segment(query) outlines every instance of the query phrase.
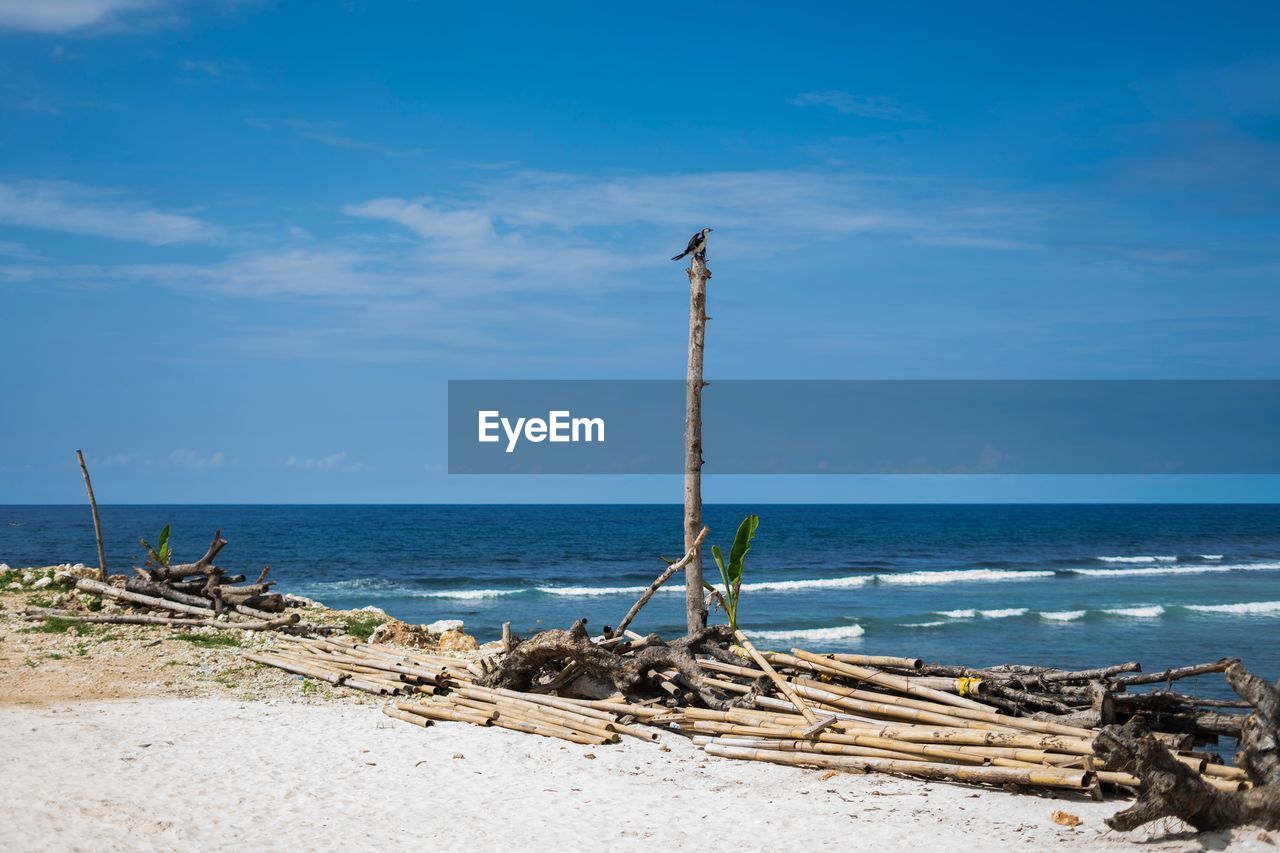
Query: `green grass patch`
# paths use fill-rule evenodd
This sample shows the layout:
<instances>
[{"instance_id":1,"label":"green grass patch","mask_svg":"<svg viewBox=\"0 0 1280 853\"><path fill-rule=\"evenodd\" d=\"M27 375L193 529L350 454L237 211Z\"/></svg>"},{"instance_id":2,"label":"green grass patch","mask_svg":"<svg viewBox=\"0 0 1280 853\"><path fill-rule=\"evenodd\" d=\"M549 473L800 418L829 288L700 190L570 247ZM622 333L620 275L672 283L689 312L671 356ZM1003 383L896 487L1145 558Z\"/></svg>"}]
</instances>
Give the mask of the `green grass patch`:
<instances>
[{"instance_id":1,"label":"green grass patch","mask_svg":"<svg viewBox=\"0 0 1280 853\"><path fill-rule=\"evenodd\" d=\"M73 628L80 634L91 634L101 630L92 625L54 616L44 618L41 624L25 630L34 633L59 634L67 633Z\"/></svg>"},{"instance_id":2,"label":"green grass patch","mask_svg":"<svg viewBox=\"0 0 1280 853\"><path fill-rule=\"evenodd\" d=\"M361 640L368 640L375 629L389 620L389 617L378 615L370 615L368 616L345 616L340 619L345 628L346 633Z\"/></svg>"},{"instance_id":3,"label":"green grass patch","mask_svg":"<svg viewBox=\"0 0 1280 853\"><path fill-rule=\"evenodd\" d=\"M182 632L174 635L172 639L182 640L200 648L221 648L240 647L242 643L241 638L232 634L222 633L209 635L186 632Z\"/></svg>"}]
</instances>

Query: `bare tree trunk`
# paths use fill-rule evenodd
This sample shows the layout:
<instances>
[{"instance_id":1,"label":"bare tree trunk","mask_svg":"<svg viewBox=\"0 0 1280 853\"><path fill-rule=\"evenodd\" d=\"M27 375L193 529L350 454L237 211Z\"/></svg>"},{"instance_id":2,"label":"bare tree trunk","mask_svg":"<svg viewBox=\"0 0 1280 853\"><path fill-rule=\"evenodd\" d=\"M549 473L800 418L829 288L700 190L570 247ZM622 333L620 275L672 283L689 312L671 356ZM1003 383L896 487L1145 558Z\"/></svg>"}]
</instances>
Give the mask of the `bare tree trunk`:
<instances>
[{"instance_id":1,"label":"bare tree trunk","mask_svg":"<svg viewBox=\"0 0 1280 853\"><path fill-rule=\"evenodd\" d=\"M86 464L81 450L77 449L76 454L83 477L91 509L94 526L99 564L97 577L101 581L105 581L107 574L107 567L101 530L99 513Z\"/></svg>"},{"instance_id":2,"label":"bare tree trunk","mask_svg":"<svg viewBox=\"0 0 1280 853\"><path fill-rule=\"evenodd\" d=\"M690 266L687 271L691 289L689 342L688 350L685 430L684 517L684 544L686 553L692 552L692 557L685 566L687 631L691 635L707 626L707 612L704 594L701 552L698 537L702 529L701 471L703 463L702 452L702 401L707 282L711 275L704 258L695 253L690 256Z\"/></svg>"}]
</instances>

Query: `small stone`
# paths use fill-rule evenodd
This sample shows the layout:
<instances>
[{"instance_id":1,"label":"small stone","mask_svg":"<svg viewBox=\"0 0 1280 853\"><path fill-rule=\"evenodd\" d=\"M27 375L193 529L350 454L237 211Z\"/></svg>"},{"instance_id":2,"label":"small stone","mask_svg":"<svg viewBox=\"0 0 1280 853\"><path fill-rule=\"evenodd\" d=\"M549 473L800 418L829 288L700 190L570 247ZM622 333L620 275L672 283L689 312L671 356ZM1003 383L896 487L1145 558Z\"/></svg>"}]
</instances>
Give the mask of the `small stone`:
<instances>
[{"instance_id":1,"label":"small stone","mask_svg":"<svg viewBox=\"0 0 1280 853\"><path fill-rule=\"evenodd\" d=\"M35 579L35 575L32 572L28 571L23 573L21 580L22 584L29 585L33 583Z\"/></svg>"},{"instance_id":2,"label":"small stone","mask_svg":"<svg viewBox=\"0 0 1280 853\"><path fill-rule=\"evenodd\" d=\"M1059 825L1070 827L1080 826L1081 820L1077 815L1061 810L1054 810L1050 817L1053 822Z\"/></svg>"},{"instance_id":3,"label":"small stone","mask_svg":"<svg viewBox=\"0 0 1280 853\"><path fill-rule=\"evenodd\" d=\"M34 581L31 585L31 589L42 589L48 587L53 583L53 579L51 577L45 576Z\"/></svg>"},{"instance_id":4,"label":"small stone","mask_svg":"<svg viewBox=\"0 0 1280 853\"><path fill-rule=\"evenodd\" d=\"M453 619L442 619L428 624L424 626L427 631L434 634L443 634L452 630L462 630L464 626L463 620Z\"/></svg>"}]
</instances>

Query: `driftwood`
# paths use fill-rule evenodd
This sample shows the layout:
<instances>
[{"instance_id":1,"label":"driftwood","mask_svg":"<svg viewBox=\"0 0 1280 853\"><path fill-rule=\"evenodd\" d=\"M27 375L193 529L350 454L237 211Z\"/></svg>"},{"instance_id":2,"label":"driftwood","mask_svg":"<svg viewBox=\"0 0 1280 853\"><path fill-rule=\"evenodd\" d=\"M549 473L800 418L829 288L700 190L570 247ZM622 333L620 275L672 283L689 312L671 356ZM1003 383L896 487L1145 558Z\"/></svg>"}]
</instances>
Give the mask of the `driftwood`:
<instances>
[{"instance_id":1,"label":"driftwood","mask_svg":"<svg viewBox=\"0 0 1280 853\"><path fill-rule=\"evenodd\" d=\"M1105 821L1114 829L1125 831L1165 817L1176 817L1198 830L1215 830L1255 823L1269 829L1280 829L1280 684L1273 686L1248 672L1238 661L1225 666L1226 680L1237 693L1255 709L1242 726L1237 762L1255 787L1244 791L1228 791L1209 783L1149 733L1147 718L1138 715L1123 726L1108 727L1096 738L1096 748L1110 769L1129 773L1141 779L1138 802Z\"/></svg>"},{"instance_id":2,"label":"driftwood","mask_svg":"<svg viewBox=\"0 0 1280 853\"><path fill-rule=\"evenodd\" d=\"M698 653L727 658L724 648L731 636L727 626L712 626L668 643L654 636L647 637L645 647L629 655L619 655L592 642L585 628L586 620L581 619L568 629L552 629L515 643L512 651L478 681L481 686L529 691L540 676L549 671L558 671L569 661L575 662L585 674L610 682L622 695L633 696L643 694L652 684L651 672L674 669L695 689L699 697L711 707L729 707L733 702L715 692L715 683L702 674L694 657Z\"/></svg>"},{"instance_id":3,"label":"driftwood","mask_svg":"<svg viewBox=\"0 0 1280 853\"><path fill-rule=\"evenodd\" d=\"M107 566L99 513L88 470L81 450L77 449L76 454L83 478L91 510L94 527L98 559L98 567L97 576L99 580L105 580L107 575Z\"/></svg>"},{"instance_id":4,"label":"driftwood","mask_svg":"<svg viewBox=\"0 0 1280 853\"><path fill-rule=\"evenodd\" d=\"M710 529L704 526L693 541L683 558L670 564L650 585L646 591L629 610L615 629L606 632L606 638L616 637L623 634L640 611L657 591L665 583L678 571L684 568L697 558L702 543ZM509 650L508 635L510 623L506 623L507 627L504 627L504 649Z\"/></svg>"},{"instance_id":5,"label":"driftwood","mask_svg":"<svg viewBox=\"0 0 1280 853\"><path fill-rule=\"evenodd\" d=\"M145 571L153 581L175 580L181 580L191 575L207 575L212 571L217 571L217 567L213 565L213 561L221 550L229 543L221 537L221 532L217 530L207 552L195 563L171 565L163 565L158 556L152 550L151 555L157 565Z\"/></svg>"},{"instance_id":6,"label":"driftwood","mask_svg":"<svg viewBox=\"0 0 1280 853\"><path fill-rule=\"evenodd\" d=\"M112 598L127 607L139 609L142 613L106 614L114 618L95 617L94 621L134 624L198 625L243 630L283 630L290 633L321 634L329 632L332 626L302 624L298 613L284 615L289 603L284 596L270 591L275 581L266 581L269 567L264 567L255 582L246 584L244 575L226 576L214 561L227 542L218 530L204 556L194 563L165 565L161 556L143 540L150 557L148 567L134 567L135 577L115 578L113 584L82 577L76 581L77 590L103 598Z\"/></svg>"}]
</instances>

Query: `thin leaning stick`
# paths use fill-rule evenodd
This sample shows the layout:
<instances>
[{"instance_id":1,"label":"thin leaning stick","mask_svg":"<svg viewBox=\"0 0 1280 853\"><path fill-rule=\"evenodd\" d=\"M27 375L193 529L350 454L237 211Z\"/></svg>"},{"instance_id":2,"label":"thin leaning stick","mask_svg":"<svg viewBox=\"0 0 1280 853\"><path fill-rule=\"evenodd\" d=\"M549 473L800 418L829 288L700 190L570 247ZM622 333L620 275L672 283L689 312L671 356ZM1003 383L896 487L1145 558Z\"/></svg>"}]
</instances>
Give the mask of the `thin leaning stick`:
<instances>
[{"instance_id":1,"label":"thin leaning stick","mask_svg":"<svg viewBox=\"0 0 1280 853\"><path fill-rule=\"evenodd\" d=\"M610 639L621 636L641 610L661 586L667 582L676 572L681 570L698 554L702 542L709 532L709 528L704 526L695 538L692 545L681 559L671 564L652 582L647 590L625 615L617 627L611 631L606 639Z\"/></svg>"},{"instance_id":2,"label":"thin leaning stick","mask_svg":"<svg viewBox=\"0 0 1280 853\"><path fill-rule=\"evenodd\" d=\"M807 703L798 696L788 681L780 676L771 665L750 642L742 631L735 629L734 635L739 644L774 683L779 689L797 709L809 724L817 730L830 724L834 717L828 721L820 720L809 707Z\"/></svg>"}]
</instances>

